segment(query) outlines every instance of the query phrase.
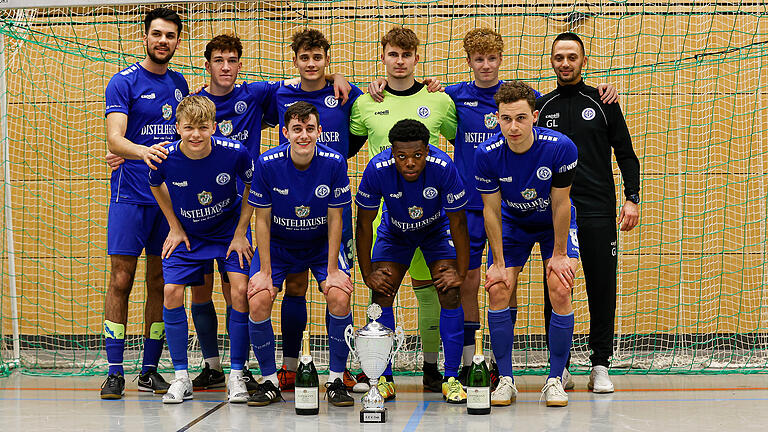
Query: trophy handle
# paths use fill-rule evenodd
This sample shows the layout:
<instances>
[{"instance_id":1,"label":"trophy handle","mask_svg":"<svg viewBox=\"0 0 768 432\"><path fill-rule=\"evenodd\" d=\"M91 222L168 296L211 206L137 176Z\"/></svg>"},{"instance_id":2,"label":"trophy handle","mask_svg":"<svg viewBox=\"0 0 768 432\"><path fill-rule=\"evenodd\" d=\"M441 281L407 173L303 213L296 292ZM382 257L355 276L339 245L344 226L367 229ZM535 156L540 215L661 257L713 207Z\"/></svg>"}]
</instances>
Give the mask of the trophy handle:
<instances>
[{"instance_id":1,"label":"trophy handle","mask_svg":"<svg viewBox=\"0 0 768 432\"><path fill-rule=\"evenodd\" d=\"M350 353L355 361L359 363L359 359L353 346L354 334L354 327L350 324L345 328L344 335L345 341L350 350Z\"/></svg>"},{"instance_id":2,"label":"trophy handle","mask_svg":"<svg viewBox=\"0 0 768 432\"><path fill-rule=\"evenodd\" d=\"M403 328L398 325L395 330L395 338L397 345L390 355L388 363L392 363L396 355L401 348L404 342L405 336Z\"/></svg>"}]
</instances>

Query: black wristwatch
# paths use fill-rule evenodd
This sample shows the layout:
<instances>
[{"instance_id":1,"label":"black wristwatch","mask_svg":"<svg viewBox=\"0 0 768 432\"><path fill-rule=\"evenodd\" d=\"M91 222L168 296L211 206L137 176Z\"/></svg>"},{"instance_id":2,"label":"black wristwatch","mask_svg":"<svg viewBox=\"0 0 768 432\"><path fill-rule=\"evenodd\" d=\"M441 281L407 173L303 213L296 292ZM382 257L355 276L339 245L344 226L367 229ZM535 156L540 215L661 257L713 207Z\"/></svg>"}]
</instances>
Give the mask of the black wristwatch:
<instances>
[{"instance_id":1,"label":"black wristwatch","mask_svg":"<svg viewBox=\"0 0 768 432\"><path fill-rule=\"evenodd\" d=\"M639 204L640 202L640 195L637 193L629 195L626 196L626 200L634 203L635 204Z\"/></svg>"}]
</instances>

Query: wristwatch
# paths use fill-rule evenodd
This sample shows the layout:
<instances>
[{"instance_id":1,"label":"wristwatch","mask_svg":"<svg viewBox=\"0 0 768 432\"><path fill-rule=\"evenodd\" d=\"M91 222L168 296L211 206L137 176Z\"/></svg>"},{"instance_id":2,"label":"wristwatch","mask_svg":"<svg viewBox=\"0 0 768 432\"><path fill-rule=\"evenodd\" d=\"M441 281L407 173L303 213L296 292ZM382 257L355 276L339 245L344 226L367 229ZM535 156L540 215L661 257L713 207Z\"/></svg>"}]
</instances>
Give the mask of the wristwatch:
<instances>
[{"instance_id":1,"label":"wristwatch","mask_svg":"<svg viewBox=\"0 0 768 432\"><path fill-rule=\"evenodd\" d=\"M635 204L639 204L640 202L640 195L637 193L633 194L631 194L626 196L626 200L634 203Z\"/></svg>"}]
</instances>

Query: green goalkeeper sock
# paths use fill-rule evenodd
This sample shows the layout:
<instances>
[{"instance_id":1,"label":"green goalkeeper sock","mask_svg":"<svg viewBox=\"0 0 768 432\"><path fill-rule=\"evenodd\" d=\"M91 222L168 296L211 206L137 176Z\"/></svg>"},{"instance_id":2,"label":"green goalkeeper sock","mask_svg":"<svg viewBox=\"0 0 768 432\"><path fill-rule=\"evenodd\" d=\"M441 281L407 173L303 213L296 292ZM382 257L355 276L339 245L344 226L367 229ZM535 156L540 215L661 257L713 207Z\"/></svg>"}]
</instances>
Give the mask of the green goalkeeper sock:
<instances>
[{"instance_id":1,"label":"green goalkeeper sock","mask_svg":"<svg viewBox=\"0 0 768 432\"><path fill-rule=\"evenodd\" d=\"M438 353L440 349L440 338L439 331L440 313L441 309L435 285L431 284L420 287L414 287L414 292L418 302L418 323L422 344L422 349L424 353Z\"/></svg>"}]
</instances>

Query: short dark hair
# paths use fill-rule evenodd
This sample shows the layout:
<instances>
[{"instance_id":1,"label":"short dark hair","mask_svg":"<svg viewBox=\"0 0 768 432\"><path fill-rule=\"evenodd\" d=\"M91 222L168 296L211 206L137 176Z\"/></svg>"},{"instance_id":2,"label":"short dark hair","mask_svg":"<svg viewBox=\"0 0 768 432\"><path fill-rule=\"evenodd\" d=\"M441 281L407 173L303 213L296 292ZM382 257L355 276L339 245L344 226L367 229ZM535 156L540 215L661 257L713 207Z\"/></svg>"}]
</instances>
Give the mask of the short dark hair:
<instances>
[{"instance_id":1,"label":"short dark hair","mask_svg":"<svg viewBox=\"0 0 768 432\"><path fill-rule=\"evenodd\" d=\"M161 19L172 22L177 25L177 30L180 35L182 31L182 22L178 14L174 11L168 8L162 7L158 7L147 13L144 20L145 34L147 34L150 28L152 22L156 19Z\"/></svg>"},{"instance_id":2,"label":"short dark hair","mask_svg":"<svg viewBox=\"0 0 768 432\"><path fill-rule=\"evenodd\" d=\"M399 26L395 26L388 31L381 39L382 50L386 48L387 44L400 48L403 50L416 52L420 41L413 30Z\"/></svg>"},{"instance_id":3,"label":"short dark hair","mask_svg":"<svg viewBox=\"0 0 768 432\"><path fill-rule=\"evenodd\" d=\"M313 105L304 101L298 101L290 106L286 111L284 117L284 125L287 127L291 119L296 119L301 122L305 122L308 121L310 115L314 115L319 125L319 114L317 108Z\"/></svg>"},{"instance_id":4,"label":"short dark hair","mask_svg":"<svg viewBox=\"0 0 768 432\"><path fill-rule=\"evenodd\" d=\"M204 53L206 60L211 61L211 56L213 51L229 52L233 51L237 53L239 60L242 56L242 44L239 38L235 36L227 34L223 34L215 37L207 43Z\"/></svg>"},{"instance_id":5,"label":"short dark hair","mask_svg":"<svg viewBox=\"0 0 768 432\"><path fill-rule=\"evenodd\" d=\"M527 101L532 111L535 110L536 100L536 96L534 90L529 86L523 82L518 80L513 80L502 83L494 97L497 107L504 103L513 103L522 100Z\"/></svg>"},{"instance_id":6,"label":"short dark hair","mask_svg":"<svg viewBox=\"0 0 768 432\"><path fill-rule=\"evenodd\" d=\"M404 119L397 122L390 130L388 134L388 139L393 146L396 141L403 142L422 141L425 147L428 147L430 138L430 133L426 126L420 121L412 119Z\"/></svg>"},{"instance_id":7,"label":"short dark hair","mask_svg":"<svg viewBox=\"0 0 768 432\"><path fill-rule=\"evenodd\" d=\"M321 31L314 29L305 29L295 33L292 37L292 42L290 46L296 55L299 50L311 50L317 48L322 48L327 55L330 45L330 44Z\"/></svg>"},{"instance_id":8,"label":"short dark hair","mask_svg":"<svg viewBox=\"0 0 768 432\"><path fill-rule=\"evenodd\" d=\"M585 46L581 38L576 34L572 32L565 32L558 35L553 42L552 49L554 49L554 45L559 41L573 41L577 42L580 46L582 50L582 54L586 56Z\"/></svg>"}]
</instances>

